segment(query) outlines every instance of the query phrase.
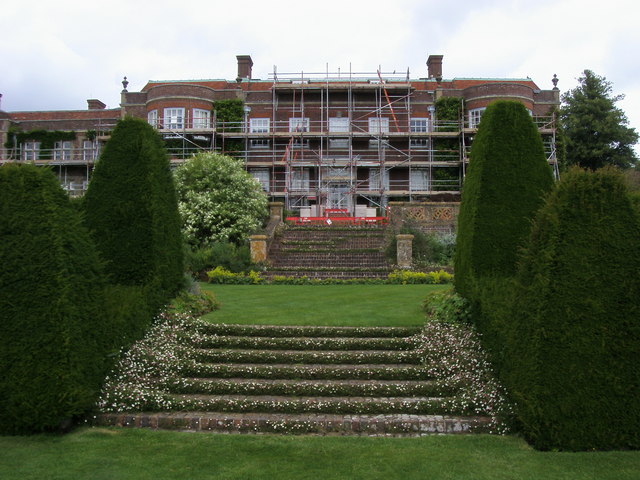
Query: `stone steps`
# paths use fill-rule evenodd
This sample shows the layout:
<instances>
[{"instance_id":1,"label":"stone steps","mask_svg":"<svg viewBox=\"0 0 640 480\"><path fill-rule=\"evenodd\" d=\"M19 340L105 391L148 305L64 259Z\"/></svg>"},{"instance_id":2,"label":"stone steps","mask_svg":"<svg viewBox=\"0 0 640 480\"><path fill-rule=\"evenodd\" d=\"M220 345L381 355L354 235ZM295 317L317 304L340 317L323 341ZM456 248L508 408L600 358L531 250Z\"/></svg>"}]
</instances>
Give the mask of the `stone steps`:
<instances>
[{"instance_id":1,"label":"stone steps","mask_svg":"<svg viewBox=\"0 0 640 480\"><path fill-rule=\"evenodd\" d=\"M103 413L95 417L94 424L194 431L210 431L232 433L278 433L354 435L422 435L436 433L466 433L491 431L491 418L463 414L455 397L460 394L455 387L433 377L433 365L423 365L414 335L420 331L416 328L378 327L314 327L292 326L205 325L188 335L183 333L180 337L190 353L188 365L181 368L179 377L157 378L158 398L162 398L162 405L171 405L174 411L156 412Z\"/></svg>"},{"instance_id":2,"label":"stone steps","mask_svg":"<svg viewBox=\"0 0 640 480\"><path fill-rule=\"evenodd\" d=\"M217 412L182 412L178 413L135 413L129 414L115 413L99 414L94 421L96 425L186 431L234 433L243 434L298 434L321 435L384 436L413 436L439 434L452 434L483 433L491 431L491 418L482 416L420 415L404 414L371 415L299 414L239 413Z\"/></svg>"},{"instance_id":3,"label":"stone steps","mask_svg":"<svg viewBox=\"0 0 640 480\"><path fill-rule=\"evenodd\" d=\"M244 364L236 363L231 364L215 363L199 363L194 365L190 373L196 376L212 378L232 378L236 377L269 379L274 378L285 379L289 378L298 379L361 379L384 380L420 380L429 379L429 369L423 366L400 364L345 364L335 365L313 364L262 364L248 363Z\"/></svg>"},{"instance_id":4,"label":"stone steps","mask_svg":"<svg viewBox=\"0 0 640 480\"><path fill-rule=\"evenodd\" d=\"M258 395L267 396L280 396L284 395L300 397L394 397L401 395L423 396L432 397L445 393L449 395L455 390L447 388L435 381L413 380L376 380L357 380L351 379L343 380L255 379L234 378L228 379L184 378L170 387L170 392L176 394L229 395L233 393L250 396Z\"/></svg>"},{"instance_id":5,"label":"stone steps","mask_svg":"<svg viewBox=\"0 0 640 480\"><path fill-rule=\"evenodd\" d=\"M339 364L388 364L394 362L401 364L417 364L421 361L419 355L412 351L376 350L330 350L320 351L294 350L282 350L278 351L259 349L246 350L238 349L200 349L197 358L200 362L217 363L242 363L247 364L251 363L266 364Z\"/></svg>"},{"instance_id":6,"label":"stone steps","mask_svg":"<svg viewBox=\"0 0 640 480\"><path fill-rule=\"evenodd\" d=\"M386 234L385 227L351 227L347 229L328 227L289 227L283 230L282 236L272 242L268 255L270 266L266 273L266 277L281 276L299 277L304 276L317 279L334 278L348 279L363 278L382 278L387 276L390 269L384 254Z\"/></svg>"}]
</instances>

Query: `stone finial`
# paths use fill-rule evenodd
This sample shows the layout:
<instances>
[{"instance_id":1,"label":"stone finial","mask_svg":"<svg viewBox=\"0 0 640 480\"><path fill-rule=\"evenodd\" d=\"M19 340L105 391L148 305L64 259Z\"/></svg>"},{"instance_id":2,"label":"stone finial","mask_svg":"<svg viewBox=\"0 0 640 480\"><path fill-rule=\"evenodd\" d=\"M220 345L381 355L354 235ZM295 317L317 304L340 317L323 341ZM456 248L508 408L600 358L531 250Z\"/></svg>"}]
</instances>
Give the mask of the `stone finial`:
<instances>
[{"instance_id":1,"label":"stone finial","mask_svg":"<svg viewBox=\"0 0 640 480\"><path fill-rule=\"evenodd\" d=\"M127 92L127 88L129 83L126 76L125 76L122 82L123 88L123 92Z\"/></svg>"},{"instance_id":2,"label":"stone finial","mask_svg":"<svg viewBox=\"0 0 640 480\"><path fill-rule=\"evenodd\" d=\"M552 82L554 86L554 90L556 90L558 89L557 86L559 79L558 79L556 74L554 74L553 77Z\"/></svg>"}]
</instances>

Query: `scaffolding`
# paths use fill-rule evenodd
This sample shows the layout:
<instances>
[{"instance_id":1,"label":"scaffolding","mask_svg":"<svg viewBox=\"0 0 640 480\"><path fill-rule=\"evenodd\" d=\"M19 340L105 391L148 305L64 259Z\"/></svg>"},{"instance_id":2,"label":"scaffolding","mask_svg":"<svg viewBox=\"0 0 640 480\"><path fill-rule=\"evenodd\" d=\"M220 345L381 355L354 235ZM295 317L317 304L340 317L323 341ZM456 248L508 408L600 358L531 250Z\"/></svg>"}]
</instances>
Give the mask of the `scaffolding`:
<instances>
[{"instance_id":1,"label":"scaffolding","mask_svg":"<svg viewBox=\"0 0 640 480\"><path fill-rule=\"evenodd\" d=\"M401 194L402 185L392 185L391 170L400 166L411 168L416 160L426 161L431 156L425 147L418 153L412 152L411 131L412 108L411 102L414 92L409 73L383 72L380 68L374 73L340 72L308 73L278 73L275 67L272 77L272 147L278 151L279 136L284 132L290 135L280 164L274 162L273 169L284 168L285 185L282 194L287 209L314 206L319 216L322 208L343 209L353 214L358 205L365 203L371 206L385 207L392 191ZM423 132L413 132L415 136L423 137L421 145L428 145L426 125ZM427 121L428 115L424 109L421 118ZM274 172L272 179L277 186L278 176ZM405 189L411 197L412 190L408 184ZM404 184L412 178L409 172Z\"/></svg>"}]
</instances>

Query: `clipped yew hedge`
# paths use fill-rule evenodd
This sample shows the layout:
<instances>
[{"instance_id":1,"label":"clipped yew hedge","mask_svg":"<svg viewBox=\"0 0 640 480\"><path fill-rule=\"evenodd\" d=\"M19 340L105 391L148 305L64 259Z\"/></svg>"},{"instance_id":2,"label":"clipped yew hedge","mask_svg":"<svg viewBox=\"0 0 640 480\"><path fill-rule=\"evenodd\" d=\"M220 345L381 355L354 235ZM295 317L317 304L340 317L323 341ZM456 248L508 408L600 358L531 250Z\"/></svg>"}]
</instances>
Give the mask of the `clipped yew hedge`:
<instances>
[{"instance_id":1,"label":"clipped yew hedge","mask_svg":"<svg viewBox=\"0 0 640 480\"><path fill-rule=\"evenodd\" d=\"M553 182L552 172L546 160L542 140L530 114L521 103L514 101L496 101L486 108L470 151L470 161L463 187L457 234L457 242L454 260L455 266L455 286L458 293L471 300L477 300L478 295L477 286L483 277L509 277L515 274L518 249L524 242L529 232L531 219L542 203L544 194L552 188Z\"/></svg>"},{"instance_id":2,"label":"clipped yew hedge","mask_svg":"<svg viewBox=\"0 0 640 480\"><path fill-rule=\"evenodd\" d=\"M526 437L536 448L574 450L640 448L640 289L640 217L634 210L620 175L611 169L592 173L575 169L567 173L536 216L528 245L524 253L516 281L514 319L508 332L508 359L503 368Z\"/></svg>"},{"instance_id":3,"label":"clipped yew hedge","mask_svg":"<svg viewBox=\"0 0 640 480\"><path fill-rule=\"evenodd\" d=\"M48 168L22 164L6 164L0 168L0 344L0 433L17 434L54 430L71 425L73 418L87 411L96 401L106 367L105 359L111 331L101 313L103 284L97 253L77 208L73 207L54 175Z\"/></svg>"},{"instance_id":4,"label":"clipped yew hedge","mask_svg":"<svg viewBox=\"0 0 640 480\"><path fill-rule=\"evenodd\" d=\"M183 258L182 241L176 195L168 158L162 140L155 130L143 120L128 118L119 122L113 131L96 166L85 197L86 220L99 251L106 263L106 269L110 283L141 287L152 286L148 293L157 293L157 302L161 303L171 297L180 288L183 278Z\"/></svg>"}]
</instances>

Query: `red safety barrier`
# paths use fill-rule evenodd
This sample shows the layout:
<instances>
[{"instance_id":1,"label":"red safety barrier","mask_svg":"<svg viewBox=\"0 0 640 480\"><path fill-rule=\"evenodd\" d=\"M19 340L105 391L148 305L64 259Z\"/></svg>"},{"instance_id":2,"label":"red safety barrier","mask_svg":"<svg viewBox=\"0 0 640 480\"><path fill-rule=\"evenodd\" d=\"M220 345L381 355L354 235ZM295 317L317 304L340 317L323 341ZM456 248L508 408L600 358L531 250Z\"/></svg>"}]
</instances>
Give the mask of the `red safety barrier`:
<instances>
[{"instance_id":1,"label":"red safety barrier","mask_svg":"<svg viewBox=\"0 0 640 480\"><path fill-rule=\"evenodd\" d=\"M384 225L388 224L388 217L340 217L333 216L329 217L286 217L286 222L298 225L325 225L329 226L334 224L345 225L345 224L352 225L368 225L379 224Z\"/></svg>"}]
</instances>

